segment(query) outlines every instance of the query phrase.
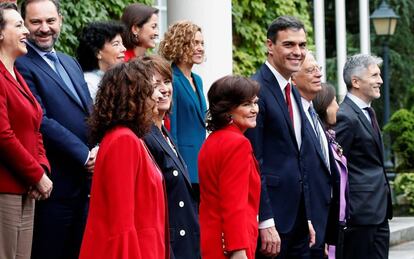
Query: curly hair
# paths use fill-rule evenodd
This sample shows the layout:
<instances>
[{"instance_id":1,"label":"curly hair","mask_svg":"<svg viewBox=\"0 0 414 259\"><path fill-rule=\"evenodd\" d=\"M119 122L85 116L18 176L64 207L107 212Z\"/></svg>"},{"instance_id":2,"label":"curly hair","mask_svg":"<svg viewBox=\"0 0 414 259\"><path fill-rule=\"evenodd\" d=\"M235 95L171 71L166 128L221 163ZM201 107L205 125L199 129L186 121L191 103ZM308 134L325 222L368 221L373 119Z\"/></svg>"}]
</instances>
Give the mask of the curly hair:
<instances>
[{"instance_id":1,"label":"curly hair","mask_svg":"<svg viewBox=\"0 0 414 259\"><path fill-rule=\"evenodd\" d=\"M186 63L191 62L194 49L194 39L197 32L202 32L200 26L196 25L189 21L179 21L169 27L168 31L164 35L164 39L160 42L159 47L159 54L166 59L175 63L182 62Z\"/></svg>"},{"instance_id":2,"label":"curly hair","mask_svg":"<svg viewBox=\"0 0 414 259\"><path fill-rule=\"evenodd\" d=\"M253 98L258 95L260 87L256 81L242 76L233 76L229 75L221 78L214 82L208 92L209 109L207 115L207 129L210 131L218 130L224 127L230 123L231 119L229 112L245 102L249 101Z\"/></svg>"},{"instance_id":3,"label":"curly hair","mask_svg":"<svg viewBox=\"0 0 414 259\"><path fill-rule=\"evenodd\" d=\"M137 37L132 33L132 27L135 25L140 28L149 21L153 14L158 14L159 10L156 8L139 3L135 3L129 5L125 8L121 17L121 21L125 24L126 28L122 37L123 38L124 46L128 49L132 49L139 45L139 41Z\"/></svg>"},{"instance_id":4,"label":"curly hair","mask_svg":"<svg viewBox=\"0 0 414 259\"><path fill-rule=\"evenodd\" d=\"M79 44L77 50L77 58L84 72L92 71L99 68L97 55L99 51L103 49L105 43L110 42L118 35L122 35L125 29L125 27L121 23L113 21L107 21L103 22L92 22L85 26L82 30L79 37Z\"/></svg>"},{"instance_id":5,"label":"curly hair","mask_svg":"<svg viewBox=\"0 0 414 259\"><path fill-rule=\"evenodd\" d=\"M108 70L103 77L96 97L96 101L91 115L88 120L90 128L90 137L91 143L96 143L100 142L106 132L115 126L122 125L131 129L138 137L142 137L149 131L153 116L153 110L155 103L149 101L154 90L151 81L153 74L154 68L137 59L135 59L129 62L117 64Z\"/></svg>"}]
</instances>

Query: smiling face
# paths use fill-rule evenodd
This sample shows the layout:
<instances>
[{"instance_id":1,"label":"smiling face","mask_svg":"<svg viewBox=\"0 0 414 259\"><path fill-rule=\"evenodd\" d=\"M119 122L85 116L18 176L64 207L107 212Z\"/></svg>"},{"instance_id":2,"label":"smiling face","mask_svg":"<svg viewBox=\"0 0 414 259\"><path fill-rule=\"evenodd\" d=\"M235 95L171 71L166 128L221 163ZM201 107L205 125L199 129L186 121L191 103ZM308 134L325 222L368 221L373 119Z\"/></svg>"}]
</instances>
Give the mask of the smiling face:
<instances>
[{"instance_id":1,"label":"smiling face","mask_svg":"<svg viewBox=\"0 0 414 259\"><path fill-rule=\"evenodd\" d=\"M30 33L29 38L30 42L34 44L40 49L44 51L50 51L53 49L54 45L58 38L60 33L62 22L62 17L58 12L56 6L50 1L44 0L46 1L30 2L26 7L26 11L25 24L28 29Z\"/></svg>"},{"instance_id":2,"label":"smiling face","mask_svg":"<svg viewBox=\"0 0 414 259\"><path fill-rule=\"evenodd\" d=\"M322 75L320 70L321 70L318 64L312 54L308 53L305 58L300 70L292 75L292 79L294 83L297 87L302 97L303 97L309 101L313 100L315 96L322 88L321 83L321 79Z\"/></svg>"},{"instance_id":3,"label":"smiling face","mask_svg":"<svg viewBox=\"0 0 414 259\"><path fill-rule=\"evenodd\" d=\"M232 110L230 112L232 119L233 123L243 132L250 128L254 128L256 125L256 121L257 115L259 111L258 102L258 97L256 96L249 101L243 103Z\"/></svg>"},{"instance_id":4,"label":"smiling face","mask_svg":"<svg viewBox=\"0 0 414 259\"><path fill-rule=\"evenodd\" d=\"M110 67L116 64L123 62L124 60L125 55L124 54L126 50L122 42L122 37L118 33L111 41L107 41L102 48L98 53L97 55L99 68L100 70L105 71Z\"/></svg>"},{"instance_id":5,"label":"smiling face","mask_svg":"<svg viewBox=\"0 0 414 259\"><path fill-rule=\"evenodd\" d=\"M158 99L158 112L163 116L170 109L172 101L172 95L173 91L171 79L167 78L166 78L160 74L161 73L156 72L153 77L153 84L156 90L158 90L161 94Z\"/></svg>"},{"instance_id":6,"label":"smiling face","mask_svg":"<svg viewBox=\"0 0 414 259\"><path fill-rule=\"evenodd\" d=\"M297 30L291 29L285 29L287 30L278 31L276 39L274 44L269 38L267 41L268 61L285 79L289 79L293 73L299 71L302 64L306 55L306 32L302 29Z\"/></svg>"},{"instance_id":7,"label":"smiling face","mask_svg":"<svg viewBox=\"0 0 414 259\"><path fill-rule=\"evenodd\" d=\"M381 94L380 93L380 88L383 82L381 77L381 73L380 69L378 65L372 64L365 69L360 75L352 77L352 86L351 93L355 95L364 101L368 104L374 100L380 98Z\"/></svg>"},{"instance_id":8,"label":"smiling face","mask_svg":"<svg viewBox=\"0 0 414 259\"><path fill-rule=\"evenodd\" d=\"M23 21L19 13L12 9L6 9L3 11L3 15L5 23L4 29L1 32L1 39L0 48L9 54L11 57L16 58L27 53L26 43L27 37L29 32L24 25Z\"/></svg>"},{"instance_id":9,"label":"smiling face","mask_svg":"<svg viewBox=\"0 0 414 259\"><path fill-rule=\"evenodd\" d=\"M193 53L192 60L193 64L201 64L204 60L204 41L202 33L199 31L197 31L194 38L193 43Z\"/></svg>"},{"instance_id":10,"label":"smiling face","mask_svg":"<svg viewBox=\"0 0 414 259\"><path fill-rule=\"evenodd\" d=\"M132 30L133 34L138 35L138 42L140 43L137 45L146 49L150 48L154 48L156 45L156 40L158 37L158 15L156 14L152 14L152 15L148 21L140 27L136 26L136 25L132 27Z\"/></svg>"}]
</instances>

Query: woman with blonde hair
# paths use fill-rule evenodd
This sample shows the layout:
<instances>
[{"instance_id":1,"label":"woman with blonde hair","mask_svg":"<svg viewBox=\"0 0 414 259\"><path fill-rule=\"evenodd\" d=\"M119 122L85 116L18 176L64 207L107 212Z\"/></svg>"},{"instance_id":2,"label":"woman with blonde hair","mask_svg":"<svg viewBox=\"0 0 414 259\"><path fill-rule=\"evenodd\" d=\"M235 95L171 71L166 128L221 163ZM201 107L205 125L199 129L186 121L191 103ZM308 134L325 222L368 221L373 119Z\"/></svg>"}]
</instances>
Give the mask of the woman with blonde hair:
<instances>
[{"instance_id":1,"label":"woman with blonde hair","mask_svg":"<svg viewBox=\"0 0 414 259\"><path fill-rule=\"evenodd\" d=\"M159 46L159 53L166 59L172 62L173 78L173 105L171 113L165 124L169 129L174 140L188 167L191 181L197 194L199 193L198 180L197 157L202 144L204 142L206 134L205 124L206 104L203 92L203 84L200 76L192 72L192 69L195 64L201 64L204 60L204 41L201 28L189 21L180 21L170 26Z\"/></svg>"}]
</instances>

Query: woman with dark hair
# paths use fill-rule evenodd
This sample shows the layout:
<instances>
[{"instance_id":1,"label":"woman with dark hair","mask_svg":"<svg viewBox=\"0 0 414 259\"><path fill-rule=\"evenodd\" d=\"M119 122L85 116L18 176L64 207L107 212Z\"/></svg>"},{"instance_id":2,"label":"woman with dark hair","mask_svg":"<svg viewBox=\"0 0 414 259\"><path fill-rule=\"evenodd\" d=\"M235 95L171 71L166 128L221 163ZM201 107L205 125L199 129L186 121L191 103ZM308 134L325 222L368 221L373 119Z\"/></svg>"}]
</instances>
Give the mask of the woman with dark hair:
<instances>
[{"instance_id":1,"label":"woman with dark hair","mask_svg":"<svg viewBox=\"0 0 414 259\"><path fill-rule=\"evenodd\" d=\"M333 127L336 123L336 114L339 108L336 98L335 88L328 84L322 84L322 88L318 93L313 101L313 105L321 120L324 123L329 144L335 159L335 163L340 173L339 211L339 224L340 228L346 226L346 221L349 214L348 211L349 209L347 204L348 196L348 174L346 158L342 153L342 148L336 141L335 136L335 132L333 131ZM330 259L339 258L343 258L343 254L342 251L331 245L328 248L328 254ZM338 231L338 235L335 239L340 242L342 239L339 235L342 235L341 231ZM340 243L336 242L339 249L343 246Z\"/></svg>"},{"instance_id":2,"label":"woman with dark hair","mask_svg":"<svg viewBox=\"0 0 414 259\"><path fill-rule=\"evenodd\" d=\"M170 111L172 100L172 71L169 63L160 57L155 55L138 58L145 64L155 67L154 82L154 86L159 89L162 95L159 99L158 108L158 113L154 118L154 122L150 132L143 138L147 145L163 174L166 184L169 212L169 219L170 237L172 252L172 258L179 259L200 258L199 239L198 207L195 198L195 194L192 188L186 165L168 131L163 125L164 116Z\"/></svg>"},{"instance_id":3,"label":"woman with dark hair","mask_svg":"<svg viewBox=\"0 0 414 259\"><path fill-rule=\"evenodd\" d=\"M27 54L26 41L29 33L22 18L17 10L17 6L13 3L4 2L0 4L0 144L0 258L10 258L29 259L31 254L35 202L33 198L38 200L48 198L52 190L52 183L47 175L50 171L50 167L43 144L43 140L40 130L42 118L42 110L20 73L15 68L15 58Z\"/></svg>"},{"instance_id":4,"label":"woman with dark hair","mask_svg":"<svg viewBox=\"0 0 414 259\"><path fill-rule=\"evenodd\" d=\"M261 184L258 164L253 154L252 146L249 141L243 134L247 129L256 127L256 119L258 112L258 98L259 86L256 82L246 78L237 76L226 76L214 82L208 93L208 98L210 107L208 112L207 127L212 132L203 145L199 154L200 190L201 197L200 206L201 252L203 259L238 258L245 258L254 259L258 234L258 215Z\"/></svg>"},{"instance_id":5,"label":"woman with dark hair","mask_svg":"<svg viewBox=\"0 0 414 259\"><path fill-rule=\"evenodd\" d=\"M123 45L121 34L125 31L123 25L116 22L108 21L106 22L93 22L84 27L79 38L79 44L77 50L77 58L84 72L85 81L87 82L90 94L94 101L99 83L103 75L111 66L124 61L125 55L124 53L126 49Z\"/></svg>"},{"instance_id":6,"label":"woman with dark hair","mask_svg":"<svg viewBox=\"0 0 414 259\"><path fill-rule=\"evenodd\" d=\"M146 50L153 48L157 45L155 41L158 37L158 14L159 10L153 7L149 6L139 3L135 3L127 6L124 10L122 15L121 20L126 27L123 37L124 44L127 49L125 56L125 60L127 61L133 58L145 55Z\"/></svg>"},{"instance_id":7,"label":"woman with dark hair","mask_svg":"<svg viewBox=\"0 0 414 259\"><path fill-rule=\"evenodd\" d=\"M158 90L153 88L152 81L154 68L138 60L119 64L108 70L104 75L97 96L93 112L89 120L91 128L91 138L93 142L100 142L100 146L97 156L92 184L90 205L88 218L79 258L96 259L160 259L169 258L169 241L166 205L162 174L151 157L141 138L149 131L153 117L157 112L157 104L161 94Z\"/></svg>"},{"instance_id":8,"label":"woman with dark hair","mask_svg":"<svg viewBox=\"0 0 414 259\"><path fill-rule=\"evenodd\" d=\"M187 165L193 187L198 196L199 192L198 181L197 157L202 144L204 142L206 135L205 123L206 105L201 77L191 71L195 64L201 64L204 60L204 42L200 27L188 21L181 21L170 26L159 46L159 51L160 55L172 62L173 78L173 105L171 113L165 124L170 131L175 142Z\"/></svg>"}]
</instances>

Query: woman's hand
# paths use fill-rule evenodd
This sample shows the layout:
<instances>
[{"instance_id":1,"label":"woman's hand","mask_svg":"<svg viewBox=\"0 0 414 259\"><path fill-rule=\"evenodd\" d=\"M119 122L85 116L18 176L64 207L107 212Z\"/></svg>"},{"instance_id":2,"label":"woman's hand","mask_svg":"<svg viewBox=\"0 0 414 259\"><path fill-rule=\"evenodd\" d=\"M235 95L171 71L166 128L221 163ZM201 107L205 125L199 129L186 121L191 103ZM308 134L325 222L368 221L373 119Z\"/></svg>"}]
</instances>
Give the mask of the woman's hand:
<instances>
[{"instance_id":1,"label":"woman's hand","mask_svg":"<svg viewBox=\"0 0 414 259\"><path fill-rule=\"evenodd\" d=\"M47 199L50 195L53 188L53 184L52 182L46 174L45 172L42 177L38 183L35 185L36 189L31 191L33 194L31 195L37 200L42 199ZM36 194L36 191L40 193L41 194L41 198L38 197L38 195L32 195Z\"/></svg>"},{"instance_id":2,"label":"woman's hand","mask_svg":"<svg viewBox=\"0 0 414 259\"><path fill-rule=\"evenodd\" d=\"M246 251L244 250L238 250L233 252L232 251L230 258L231 259L248 259L247 254L246 256Z\"/></svg>"}]
</instances>

